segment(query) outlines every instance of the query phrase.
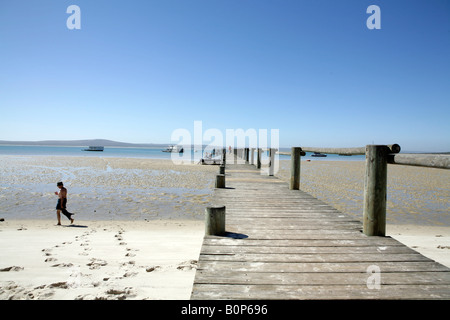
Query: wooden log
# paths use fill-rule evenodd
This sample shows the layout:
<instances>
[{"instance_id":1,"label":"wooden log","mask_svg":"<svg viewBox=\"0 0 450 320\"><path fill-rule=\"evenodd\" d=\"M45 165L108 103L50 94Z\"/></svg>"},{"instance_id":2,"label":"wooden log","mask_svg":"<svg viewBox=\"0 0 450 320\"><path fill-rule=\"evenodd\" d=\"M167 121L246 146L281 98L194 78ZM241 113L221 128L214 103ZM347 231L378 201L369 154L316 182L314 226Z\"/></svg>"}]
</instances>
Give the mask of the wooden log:
<instances>
[{"instance_id":1,"label":"wooden log","mask_svg":"<svg viewBox=\"0 0 450 320\"><path fill-rule=\"evenodd\" d=\"M225 188L225 174L220 174L216 175L215 189L216 188Z\"/></svg>"},{"instance_id":2,"label":"wooden log","mask_svg":"<svg viewBox=\"0 0 450 320\"><path fill-rule=\"evenodd\" d=\"M226 150L224 147L222 150L222 162L224 166L226 163Z\"/></svg>"},{"instance_id":3,"label":"wooden log","mask_svg":"<svg viewBox=\"0 0 450 320\"><path fill-rule=\"evenodd\" d=\"M365 171L364 194L363 228L363 232L368 236L385 236L386 226L386 200L387 178L387 156L391 149L384 145L368 145L366 148L366 166Z\"/></svg>"},{"instance_id":4,"label":"wooden log","mask_svg":"<svg viewBox=\"0 0 450 320\"><path fill-rule=\"evenodd\" d=\"M259 148L257 150L257 169L261 169L261 154L262 150L263 149Z\"/></svg>"},{"instance_id":5,"label":"wooden log","mask_svg":"<svg viewBox=\"0 0 450 320\"><path fill-rule=\"evenodd\" d=\"M365 147L355 148L326 148L306 147L302 147L301 149L306 152L317 152L327 154L334 154L355 155L362 155L366 154L366 149ZM384 146L389 149L389 153L399 153L401 149L401 147L397 144L391 144L391 145Z\"/></svg>"},{"instance_id":6,"label":"wooden log","mask_svg":"<svg viewBox=\"0 0 450 320\"><path fill-rule=\"evenodd\" d=\"M268 169L269 176L273 176L274 174L276 164L275 161L275 156L277 149L271 148L269 150L269 159L270 157L269 166L269 171Z\"/></svg>"},{"instance_id":7,"label":"wooden log","mask_svg":"<svg viewBox=\"0 0 450 320\"><path fill-rule=\"evenodd\" d=\"M251 148L250 151L250 164L252 165L256 164L254 162L254 154L255 148Z\"/></svg>"},{"instance_id":8,"label":"wooden log","mask_svg":"<svg viewBox=\"0 0 450 320\"><path fill-rule=\"evenodd\" d=\"M300 172L301 160L300 162L302 149L299 147L292 147L291 150L291 168L290 189L293 190L299 190L300 182Z\"/></svg>"},{"instance_id":9,"label":"wooden log","mask_svg":"<svg viewBox=\"0 0 450 320\"><path fill-rule=\"evenodd\" d=\"M205 235L214 235L218 236L225 233L225 218L226 206L214 206L212 207L207 207L205 211Z\"/></svg>"},{"instance_id":10,"label":"wooden log","mask_svg":"<svg viewBox=\"0 0 450 320\"><path fill-rule=\"evenodd\" d=\"M412 166L428 167L435 168L450 169L450 155L446 154L390 154L388 157L388 163L391 164L407 165Z\"/></svg>"}]
</instances>

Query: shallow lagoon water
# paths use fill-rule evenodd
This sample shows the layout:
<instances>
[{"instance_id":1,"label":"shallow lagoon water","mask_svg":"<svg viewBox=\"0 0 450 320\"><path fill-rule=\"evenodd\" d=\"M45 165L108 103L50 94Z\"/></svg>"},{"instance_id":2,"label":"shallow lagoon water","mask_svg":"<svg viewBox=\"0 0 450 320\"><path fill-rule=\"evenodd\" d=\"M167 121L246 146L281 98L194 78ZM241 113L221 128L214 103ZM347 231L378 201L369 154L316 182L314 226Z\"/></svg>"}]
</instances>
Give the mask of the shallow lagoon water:
<instances>
[{"instance_id":1,"label":"shallow lagoon water","mask_svg":"<svg viewBox=\"0 0 450 320\"><path fill-rule=\"evenodd\" d=\"M57 189L56 182L63 181L68 190L68 211L76 213L76 218L85 220L124 219L203 219L204 209L210 203L217 166L184 165L176 166L169 160L126 158L94 158L34 156L30 157L0 156L1 165L0 172L1 177L0 216L7 218L33 219L38 218L46 219L55 217L55 208L57 197L54 193Z\"/></svg>"}]
</instances>

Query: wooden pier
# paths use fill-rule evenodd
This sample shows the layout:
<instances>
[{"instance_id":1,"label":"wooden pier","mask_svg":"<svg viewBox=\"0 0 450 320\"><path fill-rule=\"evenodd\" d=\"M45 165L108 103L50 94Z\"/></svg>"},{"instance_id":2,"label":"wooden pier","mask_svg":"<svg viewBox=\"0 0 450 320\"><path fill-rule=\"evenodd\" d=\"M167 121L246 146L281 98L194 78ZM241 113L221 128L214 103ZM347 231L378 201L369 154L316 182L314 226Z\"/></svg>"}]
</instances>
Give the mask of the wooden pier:
<instances>
[{"instance_id":1,"label":"wooden pier","mask_svg":"<svg viewBox=\"0 0 450 320\"><path fill-rule=\"evenodd\" d=\"M390 237L364 235L362 223L302 191L290 189L288 184L273 176L264 175L255 167L242 160L240 164L227 164L225 172L226 188L215 188L214 199L215 204L226 207L226 233L220 236L205 235L198 263L191 299L450 299L450 269L422 255Z\"/></svg>"}]
</instances>

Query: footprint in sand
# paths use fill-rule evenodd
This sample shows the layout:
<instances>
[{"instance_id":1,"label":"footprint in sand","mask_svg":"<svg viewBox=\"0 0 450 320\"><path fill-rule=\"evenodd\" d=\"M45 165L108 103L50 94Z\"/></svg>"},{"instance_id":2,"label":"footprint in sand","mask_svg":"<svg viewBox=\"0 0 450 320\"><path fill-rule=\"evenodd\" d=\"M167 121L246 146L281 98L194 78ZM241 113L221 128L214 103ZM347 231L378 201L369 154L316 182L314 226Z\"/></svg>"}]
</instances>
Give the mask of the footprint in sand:
<instances>
[{"instance_id":1,"label":"footprint in sand","mask_svg":"<svg viewBox=\"0 0 450 320\"><path fill-rule=\"evenodd\" d=\"M73 267L73 264L71 263L58 263L60 264L55 264L50 267L62 267L64 268Z\"/></svg>"},{"instance_id":2,"label":"footprint in sand","mask_svg":"<svg viewBox=\"0 0 450 320\"><path fill-rule=\"evenodd\" d=\"M93 258L91 258L91 262L87 264L85 264L91 268L89 269L98 269L102 266L106 266L107 264L108 263L104 260Z\"/></svg>"},{"instance_id":3,"label":"footprint in sand","mask_svg":"<svg viewBox=\"0 0 450 320\"><path fill-rule=\"evenodd\" d=\"M40 251L44 252L44 255L47 256L51 256L52 254L51 255L52 249L43 249Z\"/></svg>"},{"instance_id":4,"label":"footprint in sand","mask_svg":"<svg viewBox=\"0 0 450 320\"><path fill-rule=\"evenodd\" d=\"M18 271L20 271L24 269L23 267L17 266L9 266L11 267L2 268L1 267L0 272Z\"/></svg>"},{"instance_id":5,"label":"footprint in sand","mask_svg":"<svg viewBox=\"0 0 450 320\"><path fill-rule=\"evenodd\" d=\"M159 266L152 266L150 267L146 267L146 272L151 272L156 271L162 268Z\"/></svg>"},{"instance_id":6,"label":"footprint in sand","mask_svg":"<svg viewBox=\"0 0 450 320\"><path fill-rule=\"evenodd\" d=\"M189 260L181 263L177 266L177 270L181 270L186 271L194 269L197 269L197 265L198 261L196 260Z\"/></svg>"}]
</instances>

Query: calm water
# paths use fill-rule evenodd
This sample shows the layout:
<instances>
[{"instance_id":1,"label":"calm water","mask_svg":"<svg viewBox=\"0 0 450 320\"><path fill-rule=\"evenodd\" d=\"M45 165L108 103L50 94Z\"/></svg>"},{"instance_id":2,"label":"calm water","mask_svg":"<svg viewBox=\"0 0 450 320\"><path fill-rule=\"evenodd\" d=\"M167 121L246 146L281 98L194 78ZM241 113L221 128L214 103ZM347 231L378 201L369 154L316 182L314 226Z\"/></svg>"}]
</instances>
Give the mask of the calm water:
<instances>
[{"instance_id":1,"label":"calm water","mask_svg":"<svg viewBox=\"0 0 450 320\"><path fill-rule=\"evenodd\" d=\"M163 148L158 147L146 148L132 148L110 147L105 147L104 152L89 152L83 151L84 147L71 147L49 146L0 146L0 155L15 155L66 156L100 157L120 157L137 158L160 159L171 159L171 153L162 152ZM303 159L336 161L342 160L346 161L351 160L364 160L366 156L362 155L352 156L327 155L327 157L311 157L311 153L308 151ZM185 152L190 152L193 159L201 159L201 152L196 152L190 149L185 149ZM279 155L279 160L286 160L290 159L290 156L284 155ZM286 149L282 151L290 151Z\"/></svg>"}]
</instances>

